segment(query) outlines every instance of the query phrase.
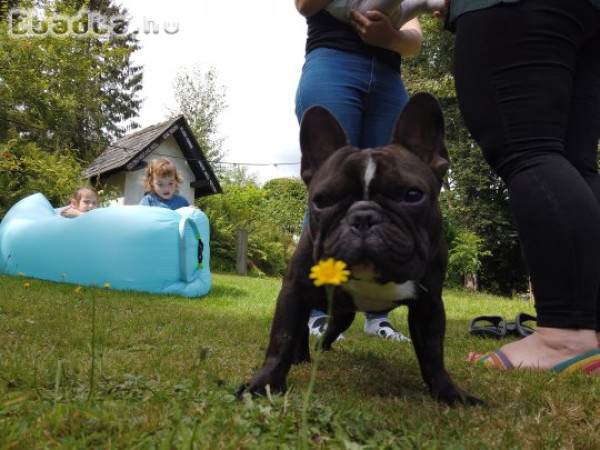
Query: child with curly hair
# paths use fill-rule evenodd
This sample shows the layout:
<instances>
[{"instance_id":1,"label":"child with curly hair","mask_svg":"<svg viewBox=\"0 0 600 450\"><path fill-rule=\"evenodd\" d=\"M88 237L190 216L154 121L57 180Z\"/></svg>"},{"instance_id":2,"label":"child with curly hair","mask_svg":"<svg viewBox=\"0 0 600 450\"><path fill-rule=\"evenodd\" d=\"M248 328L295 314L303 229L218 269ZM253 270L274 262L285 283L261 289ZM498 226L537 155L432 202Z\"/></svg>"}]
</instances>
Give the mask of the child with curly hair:
<instances>
[{"instance_id":1,"label":"child with curly hair","mask_svg":"<svg viewBox=\"0 0 600 450\"><path fill-rule=\"evenodd\" d=\"M173 210L183 207L191 206L189 202L185 197L178 194L178 190L179 184L183 182L183 177L173 163L166 159L157 159L151 161L146 168L145 189L146 194L140 202L140 205L160 207L167 208Z\"/></svg>"}]
</instances>

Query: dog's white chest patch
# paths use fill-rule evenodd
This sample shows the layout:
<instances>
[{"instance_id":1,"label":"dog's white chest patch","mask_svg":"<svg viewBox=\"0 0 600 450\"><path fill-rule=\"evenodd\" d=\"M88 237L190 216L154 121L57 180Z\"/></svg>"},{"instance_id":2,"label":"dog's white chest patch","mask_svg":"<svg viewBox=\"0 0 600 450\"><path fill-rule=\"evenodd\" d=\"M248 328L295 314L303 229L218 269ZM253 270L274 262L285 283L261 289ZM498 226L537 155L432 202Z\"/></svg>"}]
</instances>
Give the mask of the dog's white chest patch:
<instances>
[{"instance_id":1,"label":"dog's white chest patch","mask_svg":"<svg viewBox=\"0 0 600 450\"><path fill-rule=\"evenodd\" d=\"M372 281L353 279L343 285L343 289L352 297L355 307L360 311L370 311L374 312L388 310L398 306L398 303L403 300L413 299L417 297L417 283L413 281L408 281L401 284L390 282L384 284L380 284Z\"/></svg>"}]
</instances>

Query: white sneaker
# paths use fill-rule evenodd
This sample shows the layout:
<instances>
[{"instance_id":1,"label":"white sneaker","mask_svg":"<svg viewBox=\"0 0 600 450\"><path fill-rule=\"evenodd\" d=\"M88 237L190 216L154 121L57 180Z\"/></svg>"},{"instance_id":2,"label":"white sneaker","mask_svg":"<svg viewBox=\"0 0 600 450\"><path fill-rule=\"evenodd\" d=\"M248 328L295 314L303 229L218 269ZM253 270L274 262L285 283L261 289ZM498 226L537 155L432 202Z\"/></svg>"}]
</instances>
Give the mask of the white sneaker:
<instances>
[{"instance_id":1,"label":"white sneaker","mask_svg":"<svg viewBox=\"0 0 600 450\"><path fill-rule=\"evenodd\" d=\"M388 321L384 319L377 318L372 320L365 319L365 322L363 331L368 334L378 336L383 338L401 342L411 342L411 339L407 337L392 327L392 325Z\"/></svg>"},{"instance_id":2,"label":"white sneaker","mask_svg":"<svg viewBox=\"0 0 600 450\"><path fill-rule=\"evenodd\" d=\"M310 334L319 338L323 335L326 328L327 322L327 316L325 315L314 317L310 317L308 324ZM335 341L344 339L343 334L340 334Z\"/></svg>"}]
</instances>

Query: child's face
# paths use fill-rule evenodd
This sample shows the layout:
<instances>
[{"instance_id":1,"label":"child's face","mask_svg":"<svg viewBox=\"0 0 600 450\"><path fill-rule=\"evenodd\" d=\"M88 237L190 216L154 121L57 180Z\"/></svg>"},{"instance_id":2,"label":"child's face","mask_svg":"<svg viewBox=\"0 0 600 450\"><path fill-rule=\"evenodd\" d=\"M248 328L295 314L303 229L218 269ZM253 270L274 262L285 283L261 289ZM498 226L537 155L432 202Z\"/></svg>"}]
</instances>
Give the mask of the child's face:
<instances>
[{"instance_id":1,"label":"child's face","mask_svg":"<svg viewBox=\"0 0 600 450\"><path fill-rule=\"evenodd\" d=\"M177 188L177 183L173 177L165 177L163 178L157 178L153 179L152 184L153 190L156 194L156 195L165 200L169 200L175 195Z\"/></svg>"},{"instance_id":2,"label":"child's face","mask_svg":"<svg viewBox=\"0 0 600 450\"><path fill-rule=\"evenodd\" d=\"M87 212L96 208L98 203L98 197L92 192L83 192L78 203L76 199L71 201L71 207L78 210L82 212Z\"/></svg>"}]
</instances>

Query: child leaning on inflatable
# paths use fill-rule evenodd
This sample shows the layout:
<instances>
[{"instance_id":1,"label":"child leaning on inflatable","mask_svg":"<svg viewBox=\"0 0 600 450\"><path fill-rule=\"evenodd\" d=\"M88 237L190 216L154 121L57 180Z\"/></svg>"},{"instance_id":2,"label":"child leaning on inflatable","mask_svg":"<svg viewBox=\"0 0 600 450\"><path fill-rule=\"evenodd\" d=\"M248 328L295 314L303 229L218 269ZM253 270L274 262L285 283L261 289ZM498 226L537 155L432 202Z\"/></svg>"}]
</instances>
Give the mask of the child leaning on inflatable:
<instances>
[{"instance_id":1,"label":"child leaning on inflatable","mask_svg":"<svg viewBox=\"0 0 600 450\"><path fill-rule=\"evenodd\" d=\"M79 187L74 193L69 206L60 211L60 216L68 218L73 218L78 217L82 214L97 208L98 204L98 193L94 188L88 187Z\"/></svg>"}]
</instances>

